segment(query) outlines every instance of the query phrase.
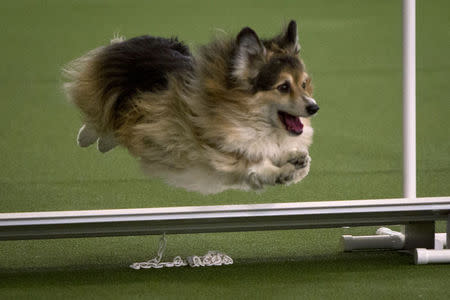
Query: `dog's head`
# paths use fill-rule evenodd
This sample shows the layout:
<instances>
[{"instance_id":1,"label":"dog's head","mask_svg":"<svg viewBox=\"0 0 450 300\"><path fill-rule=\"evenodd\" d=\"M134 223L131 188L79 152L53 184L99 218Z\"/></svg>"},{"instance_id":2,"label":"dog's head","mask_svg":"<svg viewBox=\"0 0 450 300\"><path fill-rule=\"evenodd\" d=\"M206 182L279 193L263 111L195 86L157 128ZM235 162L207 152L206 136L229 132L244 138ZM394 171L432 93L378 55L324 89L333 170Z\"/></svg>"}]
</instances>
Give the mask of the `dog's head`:
<instances>
[{"instance_id":1,"label":"dog's head","mask_svg":"<svg viewBox=\"0 0 450 300\"><path fill-rule=\"evenodd\" d=\"M247 27L242 29L237 36L234 44L233 55L231 62L231 79L235 87L246 92L253 112L266 119L274 127L287 132L291 135L300 135L303 131L303 125L299 117L310 117L320 109L312 97L312 90L311 79L305 71L305 67L299 56L299 47L296 21L291 21L282 33L271 39L261 40L253 30Z\"/></svg>"}]
</instances>

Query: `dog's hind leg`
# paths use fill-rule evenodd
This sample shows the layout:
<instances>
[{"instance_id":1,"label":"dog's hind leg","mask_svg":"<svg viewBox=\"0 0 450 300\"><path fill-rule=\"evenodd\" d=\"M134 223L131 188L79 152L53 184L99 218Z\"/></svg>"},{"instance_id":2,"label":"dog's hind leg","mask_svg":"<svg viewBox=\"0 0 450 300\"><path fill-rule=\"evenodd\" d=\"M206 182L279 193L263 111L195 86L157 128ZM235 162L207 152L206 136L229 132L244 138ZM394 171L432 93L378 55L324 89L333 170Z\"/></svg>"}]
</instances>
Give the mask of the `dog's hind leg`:
<instances>
[{"instance_id":1,"label":"dog's hind leg","mask_svg":"<svg viewBox=\"0 0 450 300\"><path fill-rule=\"evenodd\" d=\"M96 142L99 137L97 131L93 127L88 124L84 124L80 129L78 133L77 140L78 145L81 147L87 147Z\"/></svg>"},{"instance_id":2,"label":"dog's hind leg","mask_svg":"<svg viewBox=\"0 0 450 300\"><path fill-rule=\"evenodd\" d=\"M78 133L77 140L79 147L87 147L91 145L97 141L97 148L100 152L104 153L109 151L118 145L118 144L113 134L111 133L100 136L96 129L88 124L84 124L80 129Z\"/></svg>"},{"instance_id":3,"label":"dog's hind leg","mask_svg":"<svg viewBox=\"0 0 450 300\"><path fill-rule=\"evenodd\" d=\"M100 152L104 153L109 151L118 145L113 133L109 133L99 138L97 144L97 148Z\"/></svg>"}]
</instances>

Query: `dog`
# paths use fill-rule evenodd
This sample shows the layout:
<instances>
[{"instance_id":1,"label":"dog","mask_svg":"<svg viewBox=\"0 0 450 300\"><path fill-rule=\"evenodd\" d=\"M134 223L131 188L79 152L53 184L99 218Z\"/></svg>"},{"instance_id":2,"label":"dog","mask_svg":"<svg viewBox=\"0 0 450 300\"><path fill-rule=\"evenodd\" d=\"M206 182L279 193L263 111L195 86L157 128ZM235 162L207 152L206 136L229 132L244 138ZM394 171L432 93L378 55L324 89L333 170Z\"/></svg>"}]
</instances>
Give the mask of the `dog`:
<instances>
[{"instance_id":1,"label":"dog","mask_svg":"<svg viewBox=\"0 0 450 300\"><path fill-rule=\"evenodd\" d=\"M194 56L187 46L176 38L164 38L145 35L126 40L122 37L115 37L109 45L97 48L68 64L64 70L65 80L64 88L69 98L81 111L84 123L78 134L78 146L85 147L97 142L99 152L106 152L118 145L125 147L134 156L138 158L146 175L164 179L168 184L205 194L216 193L229 189L259 190L269 185L287 185L301 181L309 172L311 160L308 149L312 142L313 131L309 118L320 109L313 97L311 80L299 55L299 47L296 21L292 21L277 35L269 39L262 39L249 27L243 28L236 36L216 38L208 44L200 47Z\"/></svg>"}]
</instances>

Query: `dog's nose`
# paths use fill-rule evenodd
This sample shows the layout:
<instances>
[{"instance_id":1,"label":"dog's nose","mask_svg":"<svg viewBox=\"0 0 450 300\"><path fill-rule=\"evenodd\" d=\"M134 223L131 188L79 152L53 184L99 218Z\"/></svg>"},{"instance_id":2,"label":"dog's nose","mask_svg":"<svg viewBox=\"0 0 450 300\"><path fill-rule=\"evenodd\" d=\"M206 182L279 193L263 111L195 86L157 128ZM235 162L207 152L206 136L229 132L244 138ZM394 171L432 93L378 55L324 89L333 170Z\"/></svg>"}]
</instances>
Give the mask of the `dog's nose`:
<instances>
[{"instance_id":1,"label":"dog's nose","mask_svg":"<svg viewBox=\"0 0 450 300\"><path fill-rule=\"evenodd\" d=\"M319 106L316 104L310 104L312 105L308 105L306 108L307 112L311 115L315 114L319 109Z\"/></svg>"}]
</instances>

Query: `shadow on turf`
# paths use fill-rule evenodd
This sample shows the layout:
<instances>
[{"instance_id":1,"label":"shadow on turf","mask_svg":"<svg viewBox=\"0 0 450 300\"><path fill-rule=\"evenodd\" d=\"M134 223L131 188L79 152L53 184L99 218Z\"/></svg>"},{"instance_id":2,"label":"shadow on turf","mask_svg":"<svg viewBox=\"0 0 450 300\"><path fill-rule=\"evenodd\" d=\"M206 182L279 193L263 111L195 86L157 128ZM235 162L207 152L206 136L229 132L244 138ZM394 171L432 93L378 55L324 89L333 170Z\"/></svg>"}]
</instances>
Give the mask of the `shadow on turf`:
<instances>
[{"instance_id":1,"label":"shadow on turf","mask_svg":"<svg viewBox=\"0 0 450 300\"><path fill-rule=\"evenodd\" d=\"M218 267L192 268L187 267L139 270L133 270L121 265L92 265L46 268L35 268L31 267L18 269L8 268L0 270L0 281L10 287L27 285L32 286L50 285L56 282L60 284L82 285L89 284L104 284L112 281L129 282L149 281L156 282L173 281L175 275L178 281L185 282L209 280L220 282L224 280L238 280L242 274L255 279L265 275L265 280L290 282L291 278L298 280L299 272L303 273L302 280L313 279L326 274L363 272L367 273L402 269L412 267L412 257L398 252L380 251L364 252L342 253L332 255L302 256L292 257L276 257L260 259L256 258L247 258L237 259L234 265Z\"/></svg>"}]
</instances>

